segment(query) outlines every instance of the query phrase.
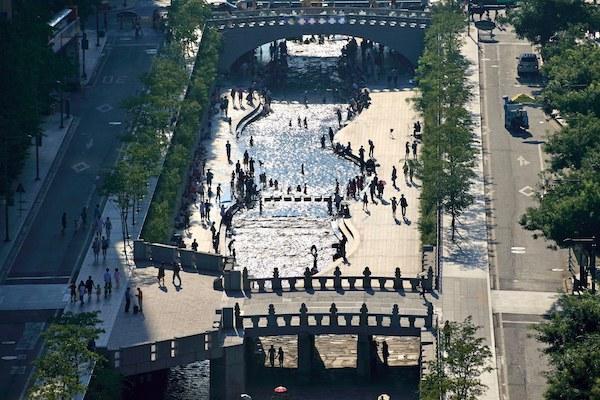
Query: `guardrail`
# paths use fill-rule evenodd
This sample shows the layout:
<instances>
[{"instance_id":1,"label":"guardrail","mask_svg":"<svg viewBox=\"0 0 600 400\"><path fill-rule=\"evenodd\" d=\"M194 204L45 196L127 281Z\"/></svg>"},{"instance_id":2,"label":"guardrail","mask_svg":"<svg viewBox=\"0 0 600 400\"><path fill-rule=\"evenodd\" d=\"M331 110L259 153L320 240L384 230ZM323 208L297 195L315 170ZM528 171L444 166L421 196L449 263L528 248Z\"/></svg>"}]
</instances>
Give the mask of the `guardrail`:
<instances>
[{"instance_id":1,"label":"guardrail","mask_svg":"<svg viewBox=\"0 0 600 400\"><path fill-rule=\"evenodd\" d=\"M304 291L308 292L319 291L340 291L344 290L353 291L372 291L377 290L381 291L414 292L431 292L433 288L433 277L434 273L431 267L425 272L416 277L402 277L400 268L396 268L394 277L384 277L372 276L369 267L365 267L362 276L343 276L339 266L334 269L333 276L314 276L307 266L303 276L289 277L280 277L278 267L274 268L272 278L256 278L249 276L247 268L243 269L241 275L241 284L235 281L240 279L239 271L226 271L223 286L225 290L242 290L247 293L274 293Z\"/></svg>"},{"instance_id":2,"label":"guardrail","mask_svg":"<svg viewBox=\"0 0 600 400\"><path fill-rule=\"evenodd\" d=\"M187 364L219 356L222 350L219 344L219 331L211 331L200 334L156 342L143 343L129 347L112 350L107 350L107 358L115 369L127 376L150 372Z\"/></svg>"},{"instance_id":3,"label":"guardrail","mask_svg":"<svg viewBox=\"0 0 600 400\"><path fill-rule=\"evenodd\" d=\"M199 271L215 273L223 273L224 259L222 255L202 252L197 252L192 250L179 248L175 246L157 243L149 243L142 240L134 240L134 261L149 261L156 264L165 263L168 268L176 261L180 262L183 268L193 268Z\"/></svg>"},{"instance_id":4,"label":"guardrail","mask_svg":"<svg viewBox=\"0 0 600 400\"><path fill-rule=\"evenodd\" d=\"M222 328L234 328L242 331L245 337L291 335L302 333L319 335L324 334L359 334L401 336L418 336L422 329L431 329L433 321L433 303L427 303L427 314L401 314L398 304L393 305L390 313L369 313L366 303L362 304L359 312L339 312L335 303L332 302L328 313L310 313L306 304L302 303L298 313L289 313L277 314L273 304L269 304L267 313L258 315L243 315L237 302L232 312L223 310Z\"/></svg>"},{"instance_id":5,"label":"guardrail","mask_svg":"<svg viewBox=\"0 0 600 400\"><path fill-rule=\"evenodd\" d=\"M392 8L410 10L420 10L425 9L428 5L429 0L408 0L392 2L388 0L338 0L326 1L310 0L310 7L347 7L380 8ZM260 9L267 8L278 8L282 7L293 8L298 8L307 5L307 1L293 1L276 0L272 1L256 1L256 7Z\"/></svg>"}]
</instances>

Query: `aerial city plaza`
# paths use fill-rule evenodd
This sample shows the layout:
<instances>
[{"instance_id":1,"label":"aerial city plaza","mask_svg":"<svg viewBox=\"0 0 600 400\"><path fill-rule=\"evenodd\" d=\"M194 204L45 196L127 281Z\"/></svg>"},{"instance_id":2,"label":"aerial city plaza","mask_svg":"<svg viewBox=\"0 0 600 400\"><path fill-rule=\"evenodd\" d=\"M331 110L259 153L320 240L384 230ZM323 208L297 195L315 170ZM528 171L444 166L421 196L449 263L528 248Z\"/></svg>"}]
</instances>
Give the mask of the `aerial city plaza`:
<instances>
[{"instance_id":1,"label":"aerial city plaza","mask_svg":"<svg viewBox=\"0 0 600 400\"><path fill-rule=\"evenodd\" d=\"M429 0L243 1L211 0L0 0L0 399L279 400L575 400L600 399L600 301L596 293L596 251L600 236L600 9L593 0Z\"/></svg>"}]
</instances>

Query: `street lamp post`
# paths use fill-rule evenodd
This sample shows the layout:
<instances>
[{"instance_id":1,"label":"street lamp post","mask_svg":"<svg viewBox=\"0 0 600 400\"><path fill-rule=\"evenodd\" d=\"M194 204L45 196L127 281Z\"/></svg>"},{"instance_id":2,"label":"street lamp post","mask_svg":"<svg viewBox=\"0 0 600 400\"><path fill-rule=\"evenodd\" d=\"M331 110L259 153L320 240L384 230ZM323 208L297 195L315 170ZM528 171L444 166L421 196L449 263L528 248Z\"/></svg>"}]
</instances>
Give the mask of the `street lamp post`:
<instances>
[{"instance_id":1,"label":"street lamp post","mask_svg":"<svg viewBox=\"0 0 600 400\"><path fill-rule=\"evenodd\" d=\"M8 166L8 138L6 135L4 138L4 158L3 162L4 182L4 213L5 231L5 235L4 242L10 242L9 217L9 191Z\"/></svg>"},{"instance_id":2,"label":"street lamp post","mask_svg":"<svg viewBox=\"0 0 600 400\"><path fill-rule=\"evenodd\" d=\"M38 181L40 180L39 161L39 148L41 144L41 135L38 131L35 137L36 159L36 176L35 180Z\"/></svg>"},{"instance_id":3,"label":"street lamp post","mask_svg":"<svg viewBox=\"0 0 600 400\"><path fill-rule=\"evenodd\" d=\"M85 31L83 31L82 34L81 49L82 47L82 77L83 79L87 79L86 69L85 64L85 52L88 48L88 42L87 35Z\"/></svg>"}]
</instances>

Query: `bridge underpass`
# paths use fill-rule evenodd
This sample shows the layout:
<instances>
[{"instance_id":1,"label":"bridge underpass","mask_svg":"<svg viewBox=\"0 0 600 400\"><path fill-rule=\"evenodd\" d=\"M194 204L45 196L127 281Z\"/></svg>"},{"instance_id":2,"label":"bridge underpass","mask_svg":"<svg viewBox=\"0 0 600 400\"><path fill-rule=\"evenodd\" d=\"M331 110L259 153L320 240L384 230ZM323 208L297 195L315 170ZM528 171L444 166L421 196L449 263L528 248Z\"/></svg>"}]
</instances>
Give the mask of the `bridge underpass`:
<instances>
[{"instance_id":1,"label":"bridge underpass","mask_svg":"<svg viewBox=\"0 0 600 400\"><path fill-rule=\"evenodd\" d=\"M208 23L221 33L223 42L219 65L221 71L225 73L238 58L264 44L284 38L297 38L306 35L343 35L364 38L381 44L401 54L415 67L424 46L424 32L430 21L429 12L381 8L339 7L307 7L305 8L280 8L216 14Z\"/></svg>"}]
</instances>

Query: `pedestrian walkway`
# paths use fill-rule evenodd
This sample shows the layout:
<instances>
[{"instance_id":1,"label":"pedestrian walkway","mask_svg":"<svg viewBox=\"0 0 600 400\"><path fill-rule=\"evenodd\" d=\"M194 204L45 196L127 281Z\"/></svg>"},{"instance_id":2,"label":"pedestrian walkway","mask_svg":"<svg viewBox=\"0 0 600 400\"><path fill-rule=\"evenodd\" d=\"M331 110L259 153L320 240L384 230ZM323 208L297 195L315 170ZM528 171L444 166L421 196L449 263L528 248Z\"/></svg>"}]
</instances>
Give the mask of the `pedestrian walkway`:
<instances>
[{"instance_id":1,"label":"pedestrian walkway","mask_svg":"<svg viewBox=\"0 0 600 400\"><path fill-rule=\"evenodd\" d=\"M235 107L230 100L228 110L228 115L231 119L231 125L219 114L214 115L211 120L212 131L208 137L199 143L202 149L202 157L206 162L205 173L210 169L214 175L212 182L212 191L214 195L210 200L211 208L210 221L214 223L218 232L221 221L220 208L222 204L226 209L234 204L230 187L231 172L235 169L233 164L229 165L226 152L226 144L228 140L231 144L231 159L233 163L243 158L243 154L239 153L238 148L235 144L236 138L235 129L242 118L252 112L259 103L259 98L255 95L254 108L245 102L241 109L236 98ZM195 238L198 243L198 250L205 252L214 252L212 241L212 235L209 222L202 220L198 206L192 205L189 229L183 232L184 241L188 249ZM216 192L218 183L223 191L220 202L216 200ZM220 96L228 96L229 90L224 90ZM221 239L220 248L224 248L226 244ZM204 182L206 192L206 182Z\"/></svg>"},{"instance_id":2,"label":"pedestrian walkway","mask_svg":"<svg viewBox=\"0 0 600 400\"><path fill-rule=\"evenodd\" d=\"M421 271L421 247L418 229L419 209L419 190L420 184L416 179L412 185L405 180L403 172L406 142L413 144L412 127L418 118L409 100L416 94L411 88L404 90L373 90L371 94L372 103L370 107L364 111L335 135L335 140L343 145L350 142L355 152L363 145L366 155L369 149L368 139L374 142L374 156L376 160L378 178L386 181L383 200L376 199L377 204L373 204L369 197L368 212L362 211L362 202L354 201L350 202L351 223L360 238L355 251L348 255L349 265L341 267L343 274L360 275L366 266L377 276L393 276L395 268L399 267L404 276L414 276ZM406 218L403 220L399 205L394 219L392 212L391 197L399 199L403 193L408 203ZM396 181L398 188L393 188L391 180L392 166L396 166L398 177ZM339 262L332 265L322 273L330 274ZM353 247L351 238L347 246ZM367 177L368 182L373 177Z\"/></svg>"},{"instance_id":3,"label":"pedestrian walkway","mask_svg":"<svg viewBox=\"0 0 600 400\"><path fill-rule=\"evenodd\" d=\"M474 170L476 174L471 190L474 197L474 203L461 217L457 224L457 243L451 243L451 215L444 215L443 226L442 294L442 320L461 321L472 315L474 325L482 327L477 334L484 338L492 353L490 365L495 368L496 356L495 351L494 328L492 321L492 300L490 290L486 211L484 187L480 97L477 91L468 105L473 119L474 145L477 150L477 157ZM471 37L466 37L463 53L472 64L467 74L470 85L478 90L479 86L479 60L478 45ZM485 394L479 397L482 400L499 400L499 387L497 371L482 374L481 381L489 387Z\"/></svg>"}]
</instances>

